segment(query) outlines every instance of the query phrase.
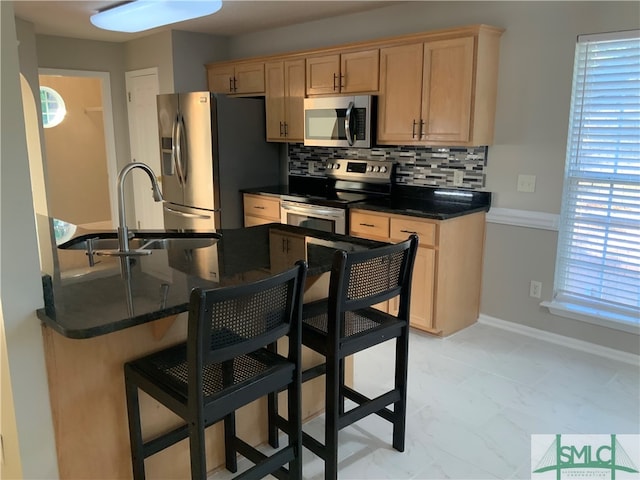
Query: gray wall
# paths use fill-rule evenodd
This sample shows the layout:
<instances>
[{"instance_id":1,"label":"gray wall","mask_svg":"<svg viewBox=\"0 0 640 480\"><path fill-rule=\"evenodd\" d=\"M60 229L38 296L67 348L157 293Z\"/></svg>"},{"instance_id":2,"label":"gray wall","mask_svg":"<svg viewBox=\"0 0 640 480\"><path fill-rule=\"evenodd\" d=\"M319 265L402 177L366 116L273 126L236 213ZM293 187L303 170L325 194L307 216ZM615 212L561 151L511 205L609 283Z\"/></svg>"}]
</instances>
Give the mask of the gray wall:
<instances>
[{"instance_id":1,"label":"gray wall","mask_svg":"<svg viewBox=\"0 0 640 480\"><path fill-rule=\"evenodd\" d=\"M17 39L12 3L0 1L1 42L0 96L0 248L0 303L1 309L0 348L4 348L5 339L12 388L23 477L30 479L57 479L57 464L40 323L34 311L43 306L42 289L31 186L20 82Z\"/></svg>"},{"instance_id":2,"label":"gray wall","mask_svg":"<svg viewBox=\"0 0 640 480\"><path fill-rule=\"evenodd\" d=\"M505 28L501 44L500 67L494 144L489 148L486 190L494 192L493 205L502 208L556 214L560 211L575 39L580 34L640 28L640 4L636 2L422 2L416 1L356 14L232 38L230 49L232 59L311 48L477 23L484 23ZM540 301L529 297L529 282L534 279L543 283L542 300L551 300L558 232L489 223L487 229L481 314L545 330L629 352L640 353L639 336L552 315L539 305ZM517 174L531 174L537 176L536 193L516 192Z\"/></svg>"},{"instance_id":3,"label":"gray wall","mask_svg":"<svg viewBox=\"0 0 640 480\"><path fill-rule=\"evenodd\" d=\"M174 87L174 92L206 91L208 88L205 64L210 62L227 60L229 38L211 35L181 31L172 31L172 48Z\"/></svg>"}]
</instances>

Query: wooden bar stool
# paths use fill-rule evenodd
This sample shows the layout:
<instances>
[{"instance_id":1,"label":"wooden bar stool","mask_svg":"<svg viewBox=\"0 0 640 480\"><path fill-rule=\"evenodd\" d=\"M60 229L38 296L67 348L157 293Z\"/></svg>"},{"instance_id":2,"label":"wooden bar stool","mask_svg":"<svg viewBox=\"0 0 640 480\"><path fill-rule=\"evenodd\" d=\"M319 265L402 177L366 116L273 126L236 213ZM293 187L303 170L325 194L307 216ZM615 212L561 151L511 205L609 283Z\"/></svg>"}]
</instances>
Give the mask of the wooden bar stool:
<instances>
[{"instance_id":1,"label":"wooden bar stool","mask_svg":"<svg viewBox=\"0 0 640 480\"><path fill-rule=\"evenodd\" d=\"M205 428L224 419L224 433L226 468L232 472L237 472L237 452L256 464L243 474L241 478L260 479L271 473L278 478L301 479L301 307L307 268L306 263L299 261L295 268L254 283L209 290L194 289L190 296L187 342L124 364L125 382L134 479L145 479L144 459L185 438L189 438L192 479L205 480L207 474L204 439ZM285 389L288 393L288 421L283 423L283 429L288 436L288 445L268 457L236 436L235 425L235 410L272 392ZM142 441L138 389L143 390L183 419L185 424L154 439ZM282 336L288 336L288 354L284 358L269 347Z\"/></svg>"},{"instance_id":2,"label":"wooden bar stool","mask_svg":"<svg viewBox=\"0 0 640 480\"><path fill-rule=\"evenodd\" d=\"M304 371L302 375L303 382L326 374L325 411L325 444L303 432L303 445L325 461L325 479L337 479L338 461L338 431L373 413L393 423L393 448L404 452L406 413L409 324L409 310L412 272L419 238L412 234L409 239L400 243L358 252L337 251L333 258L328 299L303 305L302 344L325 356L325 363ZM344 384L344 363L345 357L395 338L395 377L393 390L371 399ZM276 395L270 395L270 440L273 444L278 427L286 426L285 418L277 414ZM372 306L399 296L399 308L397 314L382 312ZM345 398L355 402L357 406L345 412Z\"/></svg>"}]
</instances>

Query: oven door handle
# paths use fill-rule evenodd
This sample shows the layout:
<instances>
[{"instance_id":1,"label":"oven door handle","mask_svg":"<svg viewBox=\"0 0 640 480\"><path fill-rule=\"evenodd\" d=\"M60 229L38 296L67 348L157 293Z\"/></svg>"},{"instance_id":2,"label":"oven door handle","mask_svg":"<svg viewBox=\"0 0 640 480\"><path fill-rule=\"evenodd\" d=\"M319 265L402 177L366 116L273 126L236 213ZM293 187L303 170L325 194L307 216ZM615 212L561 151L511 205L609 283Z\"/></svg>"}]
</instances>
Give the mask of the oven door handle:
<instances>
[{"instance_id":1,"label":"oven door handle","mask_svg":"<svg viewBox=\"0 0 640 480\"><path fill-rule=\"evenodd\" d=\"M313 208L296 206L294 205L282 203L281 208L287 211L298 213L306 215L312 215L316 216L321 215L333 217L341 217L345 215L344 210L340 209L326 209L318 208L314 206Z\"/></svg>"}]
</instances>

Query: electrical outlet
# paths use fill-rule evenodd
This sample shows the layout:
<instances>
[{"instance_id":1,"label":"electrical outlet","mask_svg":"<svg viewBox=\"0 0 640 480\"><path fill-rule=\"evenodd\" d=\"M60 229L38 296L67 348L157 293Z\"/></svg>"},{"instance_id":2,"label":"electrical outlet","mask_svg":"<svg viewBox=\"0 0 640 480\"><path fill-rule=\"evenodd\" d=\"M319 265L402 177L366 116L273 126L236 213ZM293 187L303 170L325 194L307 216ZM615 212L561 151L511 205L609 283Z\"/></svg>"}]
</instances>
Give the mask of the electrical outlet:
<instances>
[{"instance_id":1,"label":"electrical outlet","mask_svg":"<svg viewBox=\"0 0 640 480\"><path fill-rule=\"evenodd\" d=\"M454 170L453 181L453 185L456 186L462 186L463 184L464 176L464 172L461 170Z\"/></svg>"},{"instance_id":2,"label":"electrical outlet","mask_svg":"<svg viewBox=\"0 0 640 480\"><path fill-rule=\"evenodd\" d=\"M535 192L536 176L534 175L524 175L520 174L522 175L518 175L517 187L517 191L520 192L532 193Z\"/></svg>"},{"instance_id":3,"label":"electrical outlet","mask_svg":"<svg viewBox=\"0 0 640 480\"><path fill-rule=\"evenodd\" d=\"M530 297L541 299L542 282L532 280L530 283Z\"/></svg>"}]
</instances>

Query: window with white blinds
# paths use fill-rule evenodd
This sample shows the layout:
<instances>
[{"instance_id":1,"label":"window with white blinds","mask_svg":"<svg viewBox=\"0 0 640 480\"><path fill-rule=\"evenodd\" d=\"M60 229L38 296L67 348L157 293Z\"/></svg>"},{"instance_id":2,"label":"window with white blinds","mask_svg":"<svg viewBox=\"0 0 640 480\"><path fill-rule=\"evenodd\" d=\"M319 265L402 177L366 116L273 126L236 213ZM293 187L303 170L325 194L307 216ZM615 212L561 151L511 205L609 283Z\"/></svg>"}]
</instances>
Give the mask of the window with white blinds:
<instances>
[{"instance_id":1,"label":"window with white blinds","mask_svg":"<svg viewBox=\"0 0 640 480\"><path fill-rule=\"evenodd\" d=\"M579 36L576 47L566 163L553 303L567 304L588 315L635 326L640 323L640 31L600 35Z\"/></svg>"}]
</instances>

